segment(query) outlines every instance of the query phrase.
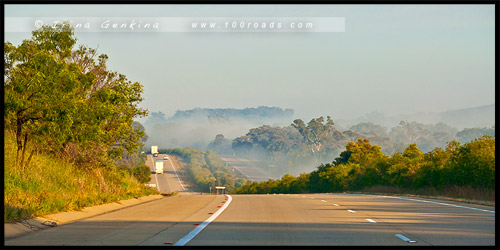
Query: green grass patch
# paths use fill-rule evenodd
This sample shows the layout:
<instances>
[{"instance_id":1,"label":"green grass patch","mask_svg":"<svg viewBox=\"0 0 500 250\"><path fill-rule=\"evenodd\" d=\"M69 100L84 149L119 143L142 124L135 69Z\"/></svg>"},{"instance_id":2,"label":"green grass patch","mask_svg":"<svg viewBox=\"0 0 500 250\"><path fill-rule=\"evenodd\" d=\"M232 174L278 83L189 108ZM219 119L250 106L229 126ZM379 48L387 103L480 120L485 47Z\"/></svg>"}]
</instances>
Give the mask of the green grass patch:
<instances>
[{"instance_id":1,"label":"green grass patch","mask_svg":"<svg viewBox=\"0 0 500 250\"><path fill-rule=\"evenodd\" d=\"M157 191L140 183L129 173L115 168L111 169L100 168L91 170L80 168L62 159L42 154L34 154L30 165L25 167L22 171L16 167L15 161L16 153L16 145L12 135L6 132L5 137L4 154L5 158L4 181L4 222L16 221L58 212L80 210L85 207L137 197L157 194Z\"/></svg>"}]
</instances>

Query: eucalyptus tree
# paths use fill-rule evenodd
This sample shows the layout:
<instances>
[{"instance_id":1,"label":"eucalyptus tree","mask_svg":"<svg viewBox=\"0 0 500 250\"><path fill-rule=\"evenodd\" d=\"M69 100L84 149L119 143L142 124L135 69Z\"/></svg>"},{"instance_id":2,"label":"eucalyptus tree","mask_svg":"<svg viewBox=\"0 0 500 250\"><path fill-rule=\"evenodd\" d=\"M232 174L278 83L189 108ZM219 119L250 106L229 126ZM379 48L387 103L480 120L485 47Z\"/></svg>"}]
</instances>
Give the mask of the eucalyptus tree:
<instances>
[{"instance_id":1,"label":"eucalyptus tree","mask_svg":"<svg viewBox=\"0 0 500 250\"><path fill-rule=\"evenodd\" d=\"M106 64L108 57L104 54L98 56L96 50L82 45L75 49L76 39L73 28L68 22L54 26L44 26L32 32L32 38L24 40L18 47L8 42L4 43L4 63L5 119L6 129L14 131L17 144L17 164L22 167L26 162L25 157L28 147L31 152L28 162L36 149L54 153L66 152L66 154L81 162L90 162L92 166L109 165L116 158L120 157L125 150L130 152L136 150L141 144L140 138L144 136L144 132L132 126L133 118L147 115L147 111L138 106L143 90L139 82L132 83L122 74L108 70Z\"/></svg>"},{"instance_id":2,"label":"eucalyptus tree","mask_svg":"<svg viewBox=\"0 0 500 250\"><path fill-rule=\"evenodd\" d=\"M330 116L327 116L327 121L325 122L322 116L318 118L313 118L306 126L304 122L300 119L295 119L291 125L296 128L303 137L306 143L310 148L311 152L316 155L323 150L328 141L332 139L336 131L334 127L334 123Z\"/></svg>"},{"instance_id":3,"label":"eucalyptus tree","mask_svg":"<svg viewBox=\"0 0 500 250\"><path fill-rule=\"evenodd\" d=\"M31 39L23 41L19 46L15 46L8 42L4 43L4 87L5 95L4 99L5 121L6 128L15 131L17 146L17 165L24 166L26 150L30 144L30 158L37 149L53 149L62 144L71 134L70 130L73 118L76 112L76 105L80 89L89 87L92 82L90 76L85 74L74 64L67 63L71 55L71 50L76 41L73 35L73 30L67 25L59 25L54 28L45 26L38 30L33 31Z\"/></svg>"}]
</instances>

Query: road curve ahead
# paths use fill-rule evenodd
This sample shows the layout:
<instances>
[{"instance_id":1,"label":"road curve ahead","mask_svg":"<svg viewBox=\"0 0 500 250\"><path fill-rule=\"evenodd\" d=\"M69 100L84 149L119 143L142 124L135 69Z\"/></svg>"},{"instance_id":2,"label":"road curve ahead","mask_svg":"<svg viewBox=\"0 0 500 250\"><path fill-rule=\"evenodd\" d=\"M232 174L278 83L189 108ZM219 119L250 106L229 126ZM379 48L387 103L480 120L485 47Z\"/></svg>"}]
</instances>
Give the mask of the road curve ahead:
<instances>
[{"instance_id":1,"label":"road curve ahead","mask_svg":"<svg viewBox=\"0 0 500 250\"><path fill-rule=\"evenodd\" d=\"M270 194L266 195L185 195L169 197L97 216L73 223L40 231L5 241L5 245L119 245L172 246L176 245L195 246L216 246L220 245L245 246L267 246L271 245L284 246L418 246L495 246L495 212L493 207L416 199L363 195L335 194L296 194L290 195Z\"/></svg>"}]
</instances>

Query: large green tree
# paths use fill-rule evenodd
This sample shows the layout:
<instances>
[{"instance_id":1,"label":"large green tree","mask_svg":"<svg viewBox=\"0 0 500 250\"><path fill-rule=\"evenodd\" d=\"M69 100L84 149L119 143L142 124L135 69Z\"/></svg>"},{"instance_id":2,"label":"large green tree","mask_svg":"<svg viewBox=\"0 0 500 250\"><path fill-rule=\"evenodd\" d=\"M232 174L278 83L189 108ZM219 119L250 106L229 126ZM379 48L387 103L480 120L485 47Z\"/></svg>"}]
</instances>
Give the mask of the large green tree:
<instances>
[{"instance_id":1,"label":"large green tree","mask_svg":"<svg viewBox=\"0 0 500 250\"><path fill-rule=\"evenodd\" d=\"M82 72L75 63L68 63L71 55L71 50L76 42L70 27L66 25L60 25L55 28L45 26L38 30L34 31L32 39L25 40L17 47L8 42L4 43L4 62L5 120L6 128L15 131L17 146L17 164L23 166L25 162L25 156L28 145L31 145L31 156L37 148L46 149L56 148L66 141L71 133L70 129L75 115L80 90L90 87L93 77Z\"/></svg>"},{"instance_id":2,"label":"large green tree","mask_svg":"<svg viewBox=\"0 0 500 250\"><path fill-rule=\"evenodd\" d=\"M26 162L25 157L27 149L31 149L29 160L36 150L41 150L57 153L63 152L78 163L90 163L86 165L110 165L115 158L120 157L125 150L134 151L141 143L140 139L145 133L132 126L133 118L146 115L147 111L138 107L143 90L141 83L128 81L124 75L108 70L106 64L108 57L104 55L97 55L97 51L84 46L74 49L76 42L73 29L69 23L52 26L44 26L34 31L31 39L24 40L18 47L8 42L4 43L4 60L5 120L6 128L15 132L17 144L17 164L22 167Z\"/></svg>"}]
</instances>

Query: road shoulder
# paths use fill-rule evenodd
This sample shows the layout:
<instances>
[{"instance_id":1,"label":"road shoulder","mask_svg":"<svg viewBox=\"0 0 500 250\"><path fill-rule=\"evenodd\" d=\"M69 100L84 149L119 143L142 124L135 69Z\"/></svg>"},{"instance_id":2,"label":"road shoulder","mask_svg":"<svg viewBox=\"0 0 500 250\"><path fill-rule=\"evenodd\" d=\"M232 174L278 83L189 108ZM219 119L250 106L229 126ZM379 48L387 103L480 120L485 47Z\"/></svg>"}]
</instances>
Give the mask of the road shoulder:
<instances>
[{"instance_id":1,"label":"road shoulder","mask_svg":"<svg viewBox=\"0 0 500 250\"><path fill-rule=\"evenodd\" d=\"M4 223L4 239L6 240L30 233L53 227L54 226L59 226L98 215L141 204L164 198L166 197L162 195L149 195L151 196L146 196L119 201L85 208L80 211L72 211L50 214L14 223Z\"/></svg>"}]
</instances>

